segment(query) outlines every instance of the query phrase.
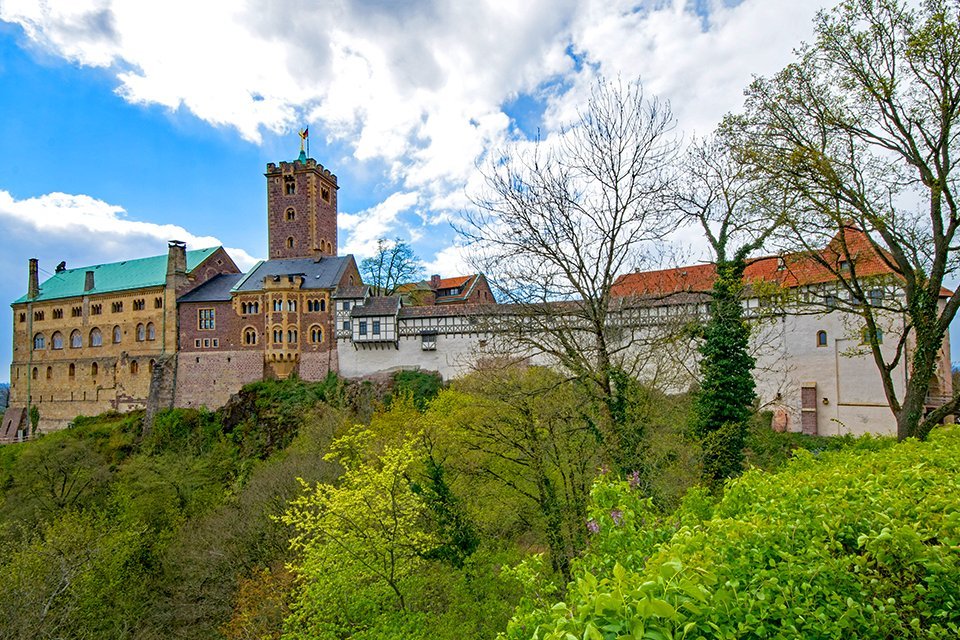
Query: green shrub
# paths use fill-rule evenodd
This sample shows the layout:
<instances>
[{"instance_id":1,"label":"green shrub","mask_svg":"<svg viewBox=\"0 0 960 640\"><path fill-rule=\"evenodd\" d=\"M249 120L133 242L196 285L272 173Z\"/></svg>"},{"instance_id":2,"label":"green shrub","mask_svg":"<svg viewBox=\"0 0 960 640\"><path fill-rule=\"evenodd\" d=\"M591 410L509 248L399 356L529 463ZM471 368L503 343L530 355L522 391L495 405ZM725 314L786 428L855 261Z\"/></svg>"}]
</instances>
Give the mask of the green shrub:
<instances>
[{"instance_id":1,"label":"green shrub","mask_svg":"<svg viewBox=\"0 0 960 640\"><path fill-rule=\"evenodd\" d=\"M439 392L443 386L442 378L435 372L409 371L403 370L393 375L393 390L385 398L385 404L389 407L394 398L408 394L412 397L415 406L422 412L427 405Z\"/></svg>"},{"instance_id":2,"label":"green shrub","mask_svg":"<svg viewBox=\"0 0 960 640\"><path fill-rule=\"evenodd\" d=\"M568 590L568 601L537 612L523 611L510 622L505 638L799 638L949 638L960 633L960 515L956 498L960 489L960 429L935 431L929 442L908 441L876 450L873 442L844 451L815 453L800 451L778 475L754 470L727 484L724 498L714 506L702 501L685 502L674 519L681 527L644 563L635 557L651 548L652 533L635 522L649 514L646 505L627 498L625 485L602 479L594 492L594 510L616 503L623 513L602 523Z\"/></svg>"}]
</instances>

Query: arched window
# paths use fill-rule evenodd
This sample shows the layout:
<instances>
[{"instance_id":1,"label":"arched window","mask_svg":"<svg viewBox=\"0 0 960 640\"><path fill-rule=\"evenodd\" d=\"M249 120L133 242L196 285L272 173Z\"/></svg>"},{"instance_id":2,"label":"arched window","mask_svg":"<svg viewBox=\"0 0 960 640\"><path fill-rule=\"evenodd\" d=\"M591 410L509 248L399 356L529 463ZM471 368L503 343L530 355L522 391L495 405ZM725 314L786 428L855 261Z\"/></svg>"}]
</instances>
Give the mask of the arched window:
<instances>
[{"instance_id":1,"label":"arched window","mask_svg":"<svg viewBox=\"0 0 960 640\"><path fill-rule=\"evenodd\" d=\"M317 344L322 342L323 338L323 334L321 326L313 325L310 330L310 338L311 342Z\"/></svg>"},{"instance_id":2,"label":"arched window","mask_svg":"<svg viewBox=\"0 0 960 640\"><path fill-rule=\"evenodd\" d=\"M257 333L255 329L247 327L244 331L244 344L249 345L255 345L257 342Z\"/></svg>"},{"instance_id":3,"label":"arched window","mask_svg":"<svg viewBox=\"0 0 960 640\"><path fill-rule=\"evenodd\" d=\"M253 302L252 304L251 302L252 309L251 314L258 314L259 310L259 303L257 302Z\"/></svg>"},{"instance_id":4,"label":"arched window","mask_svg":"<svg viewBox=\"0 0 960 640\"><path fill-rule=\"evenodd\" d=\"M827 332L822 330L817 332L817 347L827 347Z\"/></svg>"},{"instance_id":5,"label":"arched window","mask_svg":"<svg viewBox=\"0 0 960 640\"><path fill-rule=\"evenodd\" d=\"M289 221L294 221L295 219L295 211L292 207L286 209L286 220Z\"/></svg>"},{"instance_id":6,"label":"arched window","mask_svg":"<svg viewBox=\"0 0 960 640\"><path fill-rule=\"evenodd\" d=\"M52 377L52 368L53 367L49 366L46 369L46 379L51 381Z\"/></svg>"},{"instance_id":7,"label":"arched window","mask_svg":"<svg viewBox=\"0 0 960 640\"><path fill-rule=\"evenodd\" d=\"M283 303L282 299L274 299L273 304L273 311L278 312L283 310Z\"/></svg>"},{"instance_id":8,"label":"arched window","mask_svg":"<svg viewBox=\"0 0 960 640\"><path fill-rule=\"evenodd\" d=\"M102 346L103 340L101 331L96 327L91 330L89 338L89 343L91 347L98 347Z\"/></svg>"},{"instance_id":9,"label":"arched window","mask_svg":"<svg viewBox=\"0 0 960 640\"><path fill-rule=\"evenodd\" d=\"M136 328L136 341L144 341L146 333L145 332L145 326L142 324L138 324Z\"/></svg>"},{"instance_id":10,"label":"arched window","mask_svg":"<svg viewBox=\"0 0 960 640\"><path fill-rule=\"evenodd\" d=\"M248 312L248 307L246 302L242 302L241 305L241 313L245 316Z\"/></svg>"},{"instance_id":11,"label":"arched window","mask_svg":"<svg viewBox=\"0 0 960 640\"><path fill-rule=\"evenodd\" d=\"M36 367L34 367L32 371L32 378L33 380L37 380L38 378L38 368Z\"/></svg>"},{"instance_id":12,"label":"arched window","mask_svg":"<svg viewBox=\"0 0 960 640\"><path fill-rule=\"evenodd\" d=\"M153 323L148 323L146 329L146 337L148 341L155 341L156 337L155 327Z\"/></svg>"},{"instance_id":13,"label":"arched window","mask_svg":"<svg viewBox=\"0 0 960 640\"><path fill-rule=\"evenodd\" d=\"M148 367L148 371L152 374L156 365L156 360L154 359L150 359Z\"/></svg>"},{"instance_id":14,"label":"arched window","mask_svg":"<svg viewBox=\"0 0 960 640\"><path fill-rule=\"evenodd\" d=\"M99 368L97 363L93 362L91 365L91 376L95 378L98 374Z\"/></svg>"},{"instance_id":15,"label":"arched window","mask_svg":"<svg viewBox=\"0 0 960 640\"><path fill-rule=\"evenodd\" d=\"M297 308L297 304L296 300L288 300L287 307L288 307L288 311L292 312L296 312Z\"/></svg>"},{"instance_id":16,"label":"arched window","mask_svg":"<svg viewBox=\"0 0 960 640\"><path fill-rule=\"evenodd\" d=\"M130 373L135 375L138 374L139 368L137 360L134 360L130 362Z\"/></svg>"},{"instance_id":17,"label":"arched window","mask_svg":"<svg viewBox=\"0 0 960 640\"><path fill-rule=\"evenodd\" d=\"M68 375L70 379L74 379L75 377L76 370L75 365L74 363L70 363L68 369Z\"/></svg>"},{"instance_id":18,"label":"arched window","mask_svg":"<svg viewBox=\"0 0 960 640\"><path fill-rule=\"evenodd\" d=\"M321 298L319 306L319 311L324 312L326 311L326 300Z\"/></svg>"},{"instance_id":19,"label":"arched window","mask_svg":"<svg viewBox=\"0 0 960 640\"><path fill-rule=\"evenodd\" d=\"M290 329L292 330L288 330L287 337L288 335L288 343L296 343L298 340L298 334L296 330Z\"/></svg>"},{"instance_id":20,"label":"arched window","mask_svg":"<svg viewBox=\"0 0 960 640\"><path fill-rule=\"evenodd\" d=\"M282 343L283 333L281 329L273 329L273 342L277 344Z\"/></svg>"},{"instance_id":21,"label":"arched window","mask_svg":"<svg viewBox=\"0 0 960 640\"><path fill-rule=\"evenodd\" d=\"M115 326L113 329L113 344L117 344L121 343L122 336L122 332L120 326Z\"/></svg>"},{"instance_id":22,"label":"arched window","mask_svg":"<svg viewBox=\"0 0 960 640\"><path fill-rule=\"evenodd\" d=\"M39 350L45 348L45 336L41 333L39 333L34 336L33 345L34 343L34 350Z\"/></svg>"},{"instance_id":23,"label":"arched window","mask_svg":"<svg viewBox=\"0 0 960 640\"><path fill-rule=\"evenodd\" d=\"M64 345L63 335L58 331L51 336L51 348L55 350L63 349Z\"/></svg>"},{"instance_id":24,"label":"arched window","mask_svg":"<svg viewBox=\"0 0 960 640\"><path fill-rule=\"evenodd\" d=\"M286 242L287 244L287 248L291 249L294 248L294 238L292 237L288 237Z\"/></svg>"},{"instance_id":25,"label":"arched window","mask_svg":"<svg viewBox=\"0 0 960 640\"><path fill-rule=\"evenodd\" d=\"M70 344L71 348L82 348L82 338L81 334L79 330L75 330L71 333L70 340Z\"/></svg>"}]
</instances>

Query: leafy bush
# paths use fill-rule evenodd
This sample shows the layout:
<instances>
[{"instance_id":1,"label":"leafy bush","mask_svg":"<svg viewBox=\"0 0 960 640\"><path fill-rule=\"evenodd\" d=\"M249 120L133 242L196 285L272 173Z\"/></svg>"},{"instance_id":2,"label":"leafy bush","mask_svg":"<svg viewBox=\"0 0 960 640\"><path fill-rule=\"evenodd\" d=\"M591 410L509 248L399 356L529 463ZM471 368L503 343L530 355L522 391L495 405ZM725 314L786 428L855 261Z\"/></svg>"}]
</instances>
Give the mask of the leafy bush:
<instances>
[{"instance_id":1,"label":"leafy bush","mask_svg":"<svg viewBox=\"0 0 960 640\"><path fill-rule=\"evenodd\" d=\"M423 412L427 405L439 392L443 386L442 378L435 372L412 371L402 370L393 375L393 390L385 397L385 404L389 407L394 397L403 396L409 394L417 408Z\"/></svg>"},{"instance_id":2,"label":"leafy bush","mask_svg":"<svg viewBox=\"0 0 960 640\"><path fill-rule=\"evenodd\" d=\"M646 561L636 556L653 549L659 526L637 526L650 512L629 495L629 486L603 478L594 489L592 511L598 531L569 588L568 602L533 611L519 611L508 627L505 638L727 638L804 637L949 638L960 634L960 512L956 499L960 486L960 430L953 428L936 432L928 443L910 441L872 451L873 443L846 451L815 453L800 451L778 475L754 470L727 484L725 496L714 506L692 494L672 520L680 528ZM623 512L612 518L610 505Z\"/></svg>"}]
</instances>

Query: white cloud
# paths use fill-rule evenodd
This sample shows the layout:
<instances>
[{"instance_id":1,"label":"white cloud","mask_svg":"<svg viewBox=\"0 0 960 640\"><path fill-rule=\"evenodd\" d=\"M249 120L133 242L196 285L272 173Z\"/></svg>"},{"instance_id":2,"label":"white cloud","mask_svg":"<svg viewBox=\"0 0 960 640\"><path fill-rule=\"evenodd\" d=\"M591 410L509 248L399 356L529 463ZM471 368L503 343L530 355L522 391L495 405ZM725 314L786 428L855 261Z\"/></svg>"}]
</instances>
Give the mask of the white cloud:
<instances>
[{"instance_id":1,"label":"white cloud","mask_svg":"<svg viewBox=\"0 0 960 640\"><path fill-rule=\"evenodd\" d=\"M167 240L181 240L194 249L221 245L217 238L209 236L196 236L180 226L139 221L125 217L123 208L85 195L54 193L22 200L15 199L9 192L0 190L0 225L4 230L8 249L5 253L6 268L14 273L24 269L28 256L41 258L41 266L49 270L59 261L66 260L71 267L166 253ZM258 260L241 249L228 248L228 252L242 270L251 266ZM25 255L28 247L33 256Z\"/></svg>"},{"instance_id":2,"label":"white cloud","mask_svg":"<svg viewBox=\"0 0 960 640\"><path fill-rule=\"evenodd\" d=\"M354 254L361 258L371 256L376 250L377 240L381 238L391 239L396 233L396 228L400 214L413 208L418 204L419 198L417 192L399 192L391 195L385 200L372 208L353 214L341 212L338 217L338 231L345 232L346 237L339 241L339 254ZM405 235L410 238L411 232Z\"/></svg>"},{"instance_id":3,"label":"white cloud","mask_svg":"<svg viewBox=\"0 0 960 640\"><path fill-rule=\"evenodd\" d=\"M450 277L458 275L465 275L476 272L474 268L470 263L468 248L457 244L446 247L436 252L434 259L424 264L425 271L429 275L434 274L438 274L444 277Z\"/></svg>"},{"instance_id":4,"label":"white cloud","mask_svg":"<svg viewBox=\"0 0 960 640\"><path fill-rule=\"evenodd\" d=\"M0 19L20 24L34 45L78 64L106 68L116 75L119 95L130 102L186 109L213 125L234 127L243 137L258 144L265 134L285 132L307 121L315 134L343 143L354 156L341 161L387 166L385 179L397 192L364 212L342 215L343 251L367 255L376 237L419 233L402 222L401 211L416 206L428 225L443 224L465 205L464 186L476 180L475 161L483 150L503 143L513 134L505 105L520 95L547 100L544 135L573 118L595 74L641 76L648 91L670 100L683 129L707 134L725 112L737 109L751 74L771 74L789 61L792 48L812 32L811 19L821 3L790 0L744 0L732 7L722 0L710 0L707 15L697 15L690 0L530 0L524 3L488 0L474 2L353 0L296 4L250 0L138 2L131 0L74 0L56 3L31 0L2 0ZM578 66L567 52L572 50L582 64Z\"/></svg>"}]
</instances>

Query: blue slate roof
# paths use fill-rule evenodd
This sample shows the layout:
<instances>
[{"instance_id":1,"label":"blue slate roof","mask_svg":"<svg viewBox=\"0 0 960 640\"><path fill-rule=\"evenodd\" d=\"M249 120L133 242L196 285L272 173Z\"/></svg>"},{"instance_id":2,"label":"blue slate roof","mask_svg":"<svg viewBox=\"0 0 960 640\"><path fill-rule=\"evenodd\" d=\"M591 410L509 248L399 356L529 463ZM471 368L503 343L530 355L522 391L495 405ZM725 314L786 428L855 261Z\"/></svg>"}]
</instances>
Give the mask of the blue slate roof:
<instances>
[{"instance_id":1,"label":"blue slate roof","mask_svg":"<svg viewBox=\"0 0 960 640\"><path fill-rule=\"evenodd\" d=\"M231 292L233 288L245 275L241 273L231 273L229 274L221 274L212 278L198 287L178 298L178 302L200 302L229 301L231 298Z\"/></svg>"},{"instance_id":2,"label":"blue slate roof","mask_svg":"<svg viewBox=\"0 0 960 640\"><path fill-rule=\"evenodd\" d=\"M303 258L275 259L258 262L233 288L233 292L256 291L264 290L264 278L282 278L288 276L303 276L302 289L332 289L337 286L352 259L352 256L325 256L320 258Z\"/></svg>"}]
</instances>

